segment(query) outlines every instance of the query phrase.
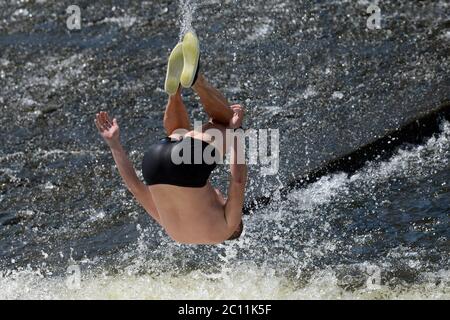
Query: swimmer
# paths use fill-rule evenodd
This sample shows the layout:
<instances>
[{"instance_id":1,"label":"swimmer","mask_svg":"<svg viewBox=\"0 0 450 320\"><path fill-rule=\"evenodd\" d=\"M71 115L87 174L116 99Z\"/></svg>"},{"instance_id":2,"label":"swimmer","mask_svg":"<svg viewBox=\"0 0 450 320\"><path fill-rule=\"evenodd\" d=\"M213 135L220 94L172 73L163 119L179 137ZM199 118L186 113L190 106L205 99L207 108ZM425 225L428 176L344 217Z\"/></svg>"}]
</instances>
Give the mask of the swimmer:
<instances>
[{"instance_id":1,"label":"swimmer","mask_svg":"<svg viewBox=\"0 0 450 320\"><path fill-rule=\"evenodd\" d=\"M164 127L168 136L149 148L143 159L142 168L145 185L137 176L135 170L120 141L118 123L116 119L111 119L106 112L101 112L96 115L95 123L101 135L109 146L121 176L128 189L142 206L165 230L172 239L182 244L218 244L239 238L243 230L242 216L247 178L247 165L237 162L239 143L226 144L226 139L220 144L209 132L216 128L225 137L226 129L241 129L245 110L239 105L230 105L222 93L211 85L199 71L199 60L200 52L198 39L194 33L188 31L181 42L174 48L169 58L165 89L169 96L164 117ZM230 172L231 171L227 198L211 185L209 178L216 165L201 158L201 163L192 162L175 164L173 160L174 151L187 144L187 150L192 147L193 155L197 150L193 146L200 146L200 152L213 149L211 153L215 157L216 151L223 160L226 151L231 150ZM202 126L200 130L193 130L181 94L183 88L191 88L197 93L210 121Z\"/></svg>"}]
</instances>

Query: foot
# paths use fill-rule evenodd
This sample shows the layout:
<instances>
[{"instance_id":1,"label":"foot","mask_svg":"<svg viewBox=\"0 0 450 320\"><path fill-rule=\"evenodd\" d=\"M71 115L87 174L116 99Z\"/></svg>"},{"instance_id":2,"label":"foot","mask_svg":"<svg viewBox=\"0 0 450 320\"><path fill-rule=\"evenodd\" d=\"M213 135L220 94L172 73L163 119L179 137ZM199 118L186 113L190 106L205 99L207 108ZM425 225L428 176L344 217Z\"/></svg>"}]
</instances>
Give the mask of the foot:
<instances>
[{"instance_id":1,"label":"foot","mask_svg":"<svg viewBox=\"0 0 450 320\"><path fill-rule=\"evenodd\" d=\"M199 64L200 50L199 41L196 35L192 32L189 32L184 36L182 48L183 46L184 66L183 71L181 75L180 81L182 86L186 88L190 88L195 82L198 72Z\"/></svg>"},{"instance_id":2,"label":"foot","mask_svg":"<svg viewBox=\"0 0 450 320\"><path fill-rule=\"evenodd\" d=\"M169 58L166 78L165 85L165 91L171 96L176 94L179 88L180 84L180 78L183 71L184 64L183 57L183 46L180 42L172 51Z\"/></svg>"}]
</instances>

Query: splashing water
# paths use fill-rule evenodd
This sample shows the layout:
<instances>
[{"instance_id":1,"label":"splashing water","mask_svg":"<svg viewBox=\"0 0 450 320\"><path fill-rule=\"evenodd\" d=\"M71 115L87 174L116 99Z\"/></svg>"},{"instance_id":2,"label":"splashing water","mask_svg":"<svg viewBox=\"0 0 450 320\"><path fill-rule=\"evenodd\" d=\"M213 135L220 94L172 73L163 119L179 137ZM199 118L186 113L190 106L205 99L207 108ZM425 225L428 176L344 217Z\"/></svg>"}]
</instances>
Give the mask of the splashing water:
<instances>
[{"instance_id":1,"label":"splashing water","mask_svg":"<svg viewBox=\"0 0 450 320\"><path fill-rule=\"evenodd\" d=\"M344 173L329 175L305 188L291 191L285 200L273 195L273 201L244 218L245 230L242 239L215 247L182 246L172 242L130 197L92 123L91 115L103 108L117 114L124 128L123 133L132 162L139 164L144 149L163 134L161 119L167 97L161 89L168 51L179 30L167 30L167 26L180 22L181 35L195 27L213 54L204 57L211 78L231 100L246 102L249 120L255 128L280 128L289 141L285 141L279 179L274 183L254 174L250 176L249 196L265 194L289 182L290 174L313 168L337 154L343 154L405 123L407 115L423 114L448 97L446 71L449 64L448 45L447 2L424 0L422 8L407 0L382 1L393 13L385 18L386 27L377 32L364 32L366 1L329 1L326 5L308 0L180 1L177 10L171 10L172 2L144 1L129 2L113 11L101 1L91 2L82 19L86 22L81 33L61 33L61 23L53 12L64 12L64 2L47 0L45 8L37 2L12 0L7 3L11 10L0 10L3 26L0 77L6 85L0 87L1 124L0 181L0 298L87 298L248 298L438 298L450 299L449 249L450 165L450 124L444 121L441 133L419 146L405 146L388 161L369 163L350 177ZM81 271L81 289L67 288L67 266L78 265ZM372 270L379 270L379 288L368 288L367 284ZM202 109L189 104L189 111L199 115ZM12 19L8 14L19 9Z\"/></svg>"},{"instance_id":2,"label":"splashing water","mask_svg":"<svg viewBox=\"0 0 450 320\"><path fill-rule=\"evenodd\" d=\"M180 18L180 42L185 34L190 31L194 31L193 24L192 26L194 14L198 7L198 2L194 0L179 0Z\"/></svg>"},{"instance_id":3,"label":"splashing water","mask_svg":"<svg viewBox=\"0 0 450 320\"><path fill-rule=\"evenodd\" d=\"M184 246L172 242L153 224L145 226L137 225L138 238L135 243L113 254L112 261L103 257L77 260L82 272L81 289L70 290L66 287L65 278L47 270L44 263L39 269L29 267L18 270L4 272L0 277L0 298L86 298L129 299L138 298L159 299L163 298L202 299L220 298L245 299L273 298L277 299L362 298L420 298L441 299L450 298L450 276L447 269L448 257L445 244L448 234L448 220L440 214L439 208L450 202L448 187L450 151L450 123L444 121L441 134L422 145L401 150L388 161L370 163L350 177L343 173L327 176L306 188L292 191L286 201L279 200L245 218L246 229L242 239L215 247ZM367 288L368 270L380 270L380 287ZM435 205L428 205L426 220L420 210L423 200L435 200ZM86 227L91 227L107 218L103 212L98 212L96 223ZM114 271L107 265L116 265L120 268ZM396 204L401 204L403 209L394 209ZM432 269L428 259L435 260ZM44 261L50 258L46 252Z\"/></svg>"}]
</instances>

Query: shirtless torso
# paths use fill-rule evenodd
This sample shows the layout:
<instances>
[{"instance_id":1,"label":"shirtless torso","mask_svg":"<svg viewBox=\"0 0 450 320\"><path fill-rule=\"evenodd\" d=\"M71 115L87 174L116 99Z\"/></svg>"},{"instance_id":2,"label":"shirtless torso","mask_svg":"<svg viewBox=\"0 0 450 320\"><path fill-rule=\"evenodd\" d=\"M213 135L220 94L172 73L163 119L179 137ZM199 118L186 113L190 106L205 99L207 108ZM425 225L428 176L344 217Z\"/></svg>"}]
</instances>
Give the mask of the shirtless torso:
<instances>
[{"instance_id":1,"label":"shirtless torso","mask_svg":"<svg viewBox=\"0 0 450 320\"><path fill-rule=\"evenodd\" d=\"M183 188L167 185L149 186L151 193L154 198L154 202L159 214L160 223L171 238L180 243L213 244L220 243L230 238L234 230L229 229L225 216L225 201L221 195L208 183L204 188Z\"/></svg>"},{"instance_id":2,"label":"shirtless torso","mask_svg":"<svg viewBox=\"0 0 450 320\"><path fill-rule=\"evenodd\" d=\"M245 189L247 177L247 168L245 164L239 164L237 160L237 149L239 144L234 144L231 148L230 179L227 199L226 200L219 190L214 188L209 181L202 188L191 188L162 184L147 186L137 177L135 170L120 142L119 135L119 127L116 120L111 121L106 112L102 112L97 115L96 124L101 134L108 144L120 173L128 189L142 206L166 231L173 240L185 244L217 244L239 237L242 230L242 210L244 203ZM243 113L241 106L231 106L234 113L232 124L229 128L237 128L242 125ZM211 143L211 138L206 134L199 134L192 131L185 135L195 137ZM203 126L204 130L213 128L223 132L227 127L210 123ZM224 154L228 146L223 142L223 150Z\"/></svg>"}]
</instances>

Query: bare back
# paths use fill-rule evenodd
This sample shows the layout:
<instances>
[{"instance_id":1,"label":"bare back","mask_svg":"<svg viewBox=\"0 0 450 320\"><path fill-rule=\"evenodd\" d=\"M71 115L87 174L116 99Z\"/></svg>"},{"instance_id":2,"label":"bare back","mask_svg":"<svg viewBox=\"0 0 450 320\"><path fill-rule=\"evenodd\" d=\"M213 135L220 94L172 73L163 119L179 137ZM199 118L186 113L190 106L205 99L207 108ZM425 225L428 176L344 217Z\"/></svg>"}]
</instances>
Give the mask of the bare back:
<instances>
[{"instance_id":1,"label":"bare back","mask_svg":"<svg viewBox=\"0 0 450 320\"><path fill-rule=\"evenodd\" d=\"M171 238L178 242L188 244L214 244L222 242L230 236L225 217L224 204L211 184L208 182L206 186L202 188L192 188L180 187L169 185L156 185L148 187L152 195L159 214L161 224Z\"/></svg>"}]
</instances>

